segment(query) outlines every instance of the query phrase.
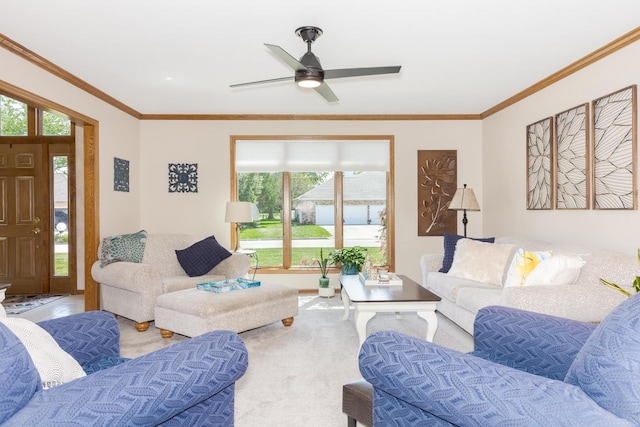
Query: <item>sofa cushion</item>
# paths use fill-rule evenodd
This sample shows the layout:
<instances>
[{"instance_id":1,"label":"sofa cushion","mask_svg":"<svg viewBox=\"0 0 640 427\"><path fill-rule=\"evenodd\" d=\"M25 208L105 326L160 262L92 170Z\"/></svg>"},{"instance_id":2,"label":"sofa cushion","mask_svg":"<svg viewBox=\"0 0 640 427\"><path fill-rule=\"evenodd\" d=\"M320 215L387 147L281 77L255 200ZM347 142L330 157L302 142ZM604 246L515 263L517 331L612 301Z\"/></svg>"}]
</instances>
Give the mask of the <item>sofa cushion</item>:
<instances>
[{"instance_id":1,"label":"sofa cushion","mask_svg":"<svg viewBox=\"0 0 640 427\"><path fill-rule=\"evenodd\" d=\"M197 242L185 249L175 251L179 262L186 273L191 277L201 276L209 272L219 263L233 254L220 245L216 240L214 236L210 236L198 242Z\"/></svg>"},{"instance_id":2,"label":"sofa cushion","mask_svg":"<svg viewBox=\"0 0 640 427\"><path fill-rule=\"evenodd\" d=\"M632 421L636 425L640 425L640 347L640 295L636 294L622 303L607 316L589 337L573 361L565 378L565 382L578 386L600 406L622 418Z\"/></svg>"},{"instance_id":3,"label":"sofa cushion","mask_svg":"<svg viewBox=\"0 0 640 427\"><path fill-rule=\"evenodd\" d=\"M503 279L507 265L512 256L514 248L512 245L504 245L481 242L470 239L460 239L457 244L453 262L448 274L457 277L482 282L502 287Z\"/></svg>"},{"instance_id":4,"label":"sofa cushion","mask_svg":"<svg viewBox=\"0 0 640 427\"><path fill-rule=\"evenodd\" d=\"M35 323L23 318L9 317L0 319L0 321L5 325L17 336L27 350L39 374L43 388L48 388L68 382L86 375L79 363L59 346L52 336L44 329Z\"/></svg>"},{"instance_id":5,"label":"sofa cushion","mask_svg":"<svg viewBox=\"0 0 640 427\"><path fill-rule=\"evenodd\" d=\"M571 285L575 283L585 262L578 254L555 254L541 262L537 266L526 278L524 282L524 286L557 285Z\"/></svg>"},{"instance_id":6,"label":"sofa cushion","mask_svg":"<svg viewBox=\"0 0 640 427\"><path fill-rule=\"evenodd\" d=\"M102 241L101 248L99 252L100 265L103 267L112 263L122 261L140 263L144 255L147 235L145 229L135 233L105 237Z\"/></svg>"},{"instance_id":7,"label":"sofa cushion","mask_svg":"<svg viewBox=\"0 0 640 427\"><path fill-rule=\"evenodd\" d=\"M459 239L467 238L464 236L448 233L444 233L444 255L442 267L438 272L444 273L448 272L452 264L454 256L456 245ZM492 237L488 238L471 238L471 239L488 243L494 243L495 238Z\"/></svg>"},{"instance_id":8,"label":"sofa cushion","mask_svg":"<svg viewBox=\"0 0 640 427\"><path fill-rule=\"evenodd\" d=\"M520 248L515 252L508 270L506 279L503 287L518 286L523 286L527 277L533 272L542 261L552 256L551 251L533 251Z\"/></svg>"},{"instance_id":9,"label":"sofa cushion","mask_svg":"<svg viewBox=\"0 0 640 427\"><path fill-rule=\"evenodd\" d=\"M465 288L497 289L494 285L451 276L447 274L438 272L431 272L428 277L427 284L428 288L442 298L455 302L457 301L458 293L460 289Z\"/></svg>"},{"instance_id":10,"label":"sofa cushion","mask_svg":"<svg viewBox=\"0 0 640 427\"><path fill-rule=\"evenodd\" d=\"M456 303L459 307L467 310L472 313L476 313L482 308L492 305L499 305L501 300L502 290L493 286L492 289L486 288L461 288L458 292Z\"/></svg>"}]
</instances>

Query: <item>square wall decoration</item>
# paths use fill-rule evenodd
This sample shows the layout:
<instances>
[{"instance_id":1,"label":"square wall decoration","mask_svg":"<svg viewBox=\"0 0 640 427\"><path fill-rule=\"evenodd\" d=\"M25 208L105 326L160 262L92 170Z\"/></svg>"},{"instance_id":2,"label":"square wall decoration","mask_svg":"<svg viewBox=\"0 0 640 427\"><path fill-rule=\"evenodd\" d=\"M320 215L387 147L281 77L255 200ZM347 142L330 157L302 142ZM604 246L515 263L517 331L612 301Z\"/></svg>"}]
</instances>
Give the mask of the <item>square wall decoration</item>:
<instances>
[{"instance_id":1,"label":"square wall decoration","mask_svg":"<svg viewBox=\"0 0 640 427\"><path fill-rule=\"evenodd\" d=\"M590 192L589 169L589 137L588 133L589 129L588 105L586 103L556 115L555 119L556 139L555 149L556 157L555 161L556 205L556 209L588 209Z\"/></svg>"},{"instance_id":2,"label":"square wall decoration","mask_svg":"<svg viewBox=\"0 0 640 427\"><path fill-rule=\"evenodd\" d=\"M129 192L129 177L130 161L114 157L114 191Z\"/></svg>"},{"instance_id":3,"label":"square wall decoration","mask_svg":"<svg viewBox=\"0 0 640 427\"><path fill-rule=\"evenodd\" d=\"M594 209L637 209L636 182L636 93L637 87L634 85L592 101L593 119L593 128L594 174L593 178L594 194Z\"/></svg>"},{"instance_id":4,"label":"square wall decoration","mask_svg":"<svg viewBox=\"0 0 640 427\"><path fill-rule=\"evenodd\" d=\"M418 150L418 157L418 236L440 236L446 233L457 233L457 211L447 209L451 200L457 189L457 150Z\"/></svg>"},{"instance_id":5,"label":"square wall decoration","mask_svg":"<svg viewBox=\"0 0 640 427\"><path fill-rule=\"evenodd\" d=\"M169 163L168 165L169 193L189 193L187 192L198 193L198 163Z\"/></svg>"},{"instance_id":6,"label":"square wall decoration","mask_svg":"<svg viewBox=\"0 0 640 427\"><path fill-rule=\"evenodd\" d=\"M527 146L527 209L532 210L543 210L552 209L553 192L552 173L552 154L553 128L552 124L553 118L549 117L540 121L527 126L526 130Z\"/></svg>"}]
</instances>

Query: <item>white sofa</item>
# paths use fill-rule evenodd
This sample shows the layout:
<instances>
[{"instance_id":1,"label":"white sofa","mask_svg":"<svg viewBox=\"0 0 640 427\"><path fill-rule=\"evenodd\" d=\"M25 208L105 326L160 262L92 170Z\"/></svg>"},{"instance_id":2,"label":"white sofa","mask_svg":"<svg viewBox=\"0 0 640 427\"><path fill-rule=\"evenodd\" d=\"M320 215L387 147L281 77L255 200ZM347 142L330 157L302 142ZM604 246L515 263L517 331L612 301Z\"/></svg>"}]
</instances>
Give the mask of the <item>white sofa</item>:
<instances>
[{"instance_id":1,"label":"white sofa","mask_svg":"<svg viewBox=\"0 0 640 427\"><path fill-rule=\"evenodd\" d=\"M100 286L101 309L134 320L138 331L144 331L148 329L150 321L154 319L154 310L157 297L162 294L196 287L198 283L242 277L245 277L250 267L250 260L248 256L234 253L221 262L205 275L196 277L188 277L179 262L175 251L187 248L198 241L194 236L186 234L148 234L141 263L127 262L117 262L101 267L100 261L96 261L91 269L92 277ZM97 252L100 254L102 242Z\"/></svg>"},{"instance_id":2,"label":"white sofa","mask_svg":"<svg viewBox=\"0 0 640 427\"><path fill-rule=\"evenodd\" d=\"M501 305L588 322L599 322L616 306L627 298L621 293L602 284L599 278L615 283L632 292L632 283L636 275L640 275L640 268L636 255L593 248L554 244L514 237L496 238L495 243L513 245L514 249L523 248L530 251L544 251L549 250L553 253L568 253L579 254L585 262L575 283L570 285L525 286L505 287L463 279L438 271L442 266L443 254L424 254L420 261L424 286L442 298L438 305L438 311L472 334L474 320L479 309L491 305ZM510 262L505 265L505 276L509 268Z\"/></svg>"}]
</instances>

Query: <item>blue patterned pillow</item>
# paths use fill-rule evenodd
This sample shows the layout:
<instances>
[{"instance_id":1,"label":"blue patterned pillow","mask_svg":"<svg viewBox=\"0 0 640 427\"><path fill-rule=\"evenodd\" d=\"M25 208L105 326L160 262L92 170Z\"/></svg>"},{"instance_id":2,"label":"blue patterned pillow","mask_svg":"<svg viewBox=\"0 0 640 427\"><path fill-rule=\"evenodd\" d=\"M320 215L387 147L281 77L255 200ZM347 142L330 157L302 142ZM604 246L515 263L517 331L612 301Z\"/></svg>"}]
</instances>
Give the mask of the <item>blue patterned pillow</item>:
<instances>
[{"instance_id":1,"label":"blue patterned pillow","mask_svg":"<svg viewBox=\"0 0 640 427\"><path fill-rule=\"evenodd\" d=\"M229 251L220 245L216 240L214 236L210 236L196 243L185 249L175 251L179 262L186 273L191 277L201 276L207 273L222 261L232 255Z\"/></svg>"},{"instance_id":2,"label":"blue patterned pillow","mask_svg":"<svg viewBox=\"0 0 640 427\"><path fill-rule=\"evenodd\" d=\"M442 268L438 271L443 273L447 273L451 267L453 261L455 249L457 242L461 239L466 237L459 235L448 233L444 233L444 256ZM490 238L471 238L475 240L482 242L490 243L494 243L495 239L494 236Z\"/></svg>"},{"instance_id":3,"label":"blue patterned pillow","mask_svg":"<svg viewBox=\"0 0 640 427\"><path fill-rule=\"evenodd\" d=\"M111 263L122 261L138 263L142 262L143 257L146 244L147 233L144 229L136 233L105 237L102 242L101 250L99 256L102 268Z\"/></svg>"}]
</instances>

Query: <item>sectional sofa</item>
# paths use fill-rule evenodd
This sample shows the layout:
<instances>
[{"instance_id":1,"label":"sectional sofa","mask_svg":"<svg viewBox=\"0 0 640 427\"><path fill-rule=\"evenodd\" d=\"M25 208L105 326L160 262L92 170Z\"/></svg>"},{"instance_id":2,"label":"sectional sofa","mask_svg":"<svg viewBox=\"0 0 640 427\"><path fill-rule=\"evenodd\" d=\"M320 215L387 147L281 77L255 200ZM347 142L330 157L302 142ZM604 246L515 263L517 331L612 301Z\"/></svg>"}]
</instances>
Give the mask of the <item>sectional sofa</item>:
<instances>
[{"instance_id":1,"label":"sectional sofa","mask_svg":"<svg viewBox=\"0 0 640 427\"><path fill-rule=\"evenodd\" d=\"M450 272L442 272L444 253L422 255L420 262L421 266L423 285L442 298L438 306L438 311L472 334L474 319L481 308L492 305L500 305L573 319L586 322L599 322L619 304L627 298L624 294L602 284L599 279L603 278L631 290L631 286L636 275L640 275L640 266L635 254L628 254L604 249L566 244L555 244L519 237L497 237L494 244L508 246L511 252L505 262L503 257L502 283L489 283L483 280L473 280L473 271L456 276ZM515 254L518 250L530 253L577 256L584 261L574 277L565 277L560 280L563 284L553 283L554 279L547 278L547 283L529 285L505 286ZM469 269L479 271L492 261L486 257L475 261L466 259L468 263L478 263Z\"/></svg>"}]
</instances>

